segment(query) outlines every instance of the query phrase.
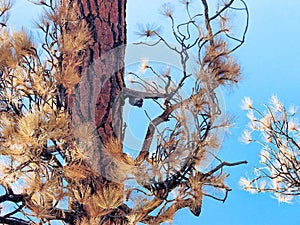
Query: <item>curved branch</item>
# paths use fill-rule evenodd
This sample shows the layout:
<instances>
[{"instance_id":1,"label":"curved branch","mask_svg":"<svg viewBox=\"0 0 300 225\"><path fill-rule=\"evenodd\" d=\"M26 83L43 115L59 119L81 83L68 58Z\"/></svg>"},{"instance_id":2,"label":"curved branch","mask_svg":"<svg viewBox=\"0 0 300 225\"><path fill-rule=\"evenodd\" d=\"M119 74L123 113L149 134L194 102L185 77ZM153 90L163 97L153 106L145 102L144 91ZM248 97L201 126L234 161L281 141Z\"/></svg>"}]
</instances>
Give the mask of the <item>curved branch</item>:
<instances>
[{"instance_id":1,"label":"curved branch","mask_svg":"<svg viewBox=\"0 0 300 225\"><path fill-rule=\"evenodd\" d=\"M243 164L247 164L249 162L245 161L241 161L233 163L230 163L225 161L223 162L217 166L215 168L204 174L203 173L203 177L208 177L215 173L216 172L221 169L225 166L226 166L230 167L239 165Z\"/></svg>"},{"instance_id":2,"label":"curved branch","mask_svg":"<svg viewBox=\"0 0 300 225\"><path fill-rule=\"evenodd\" d=\"M181 200L174 203L163 213L160 215L156 216L152 216L148 215L145 219L144 218L141 222L148 224L159 224L167 220L166 219L166 218L171 219L170 217L176 212L181 209L191 206L193 204L193 200L191 199L187 199L185 200Z\"/></svg>"},{"instance_id":3,"label":"curved branch","mask_svg":"<svg viewBox=\"0 0 300 225\"><path fill-rule=\"evenodd\" d=\"M213 16L209 18L209 21L211 21L218 17L219 16L228 8L232 5L235 0L231 0L229 3L225 3L225 6Z\"/></svg>"},{"instance_id":4,"label":"curved branch","mask_svg":"<svg viewBox=\"0 0 300 225\"><path fill-rule=\"evenodd\" d=\"M249 24L249 11L247 6L244 0L240 0L243 4L244 5L244 9L242 9L246 11L246 23L242 37L242 39L241 40L231 36L227 34L226 35L227 37L236 41L240 42L239 44L228 52L228 54L230 54L240 47L245 41L246 35L248 30Z\"/></svg>"},{"instance_id":5,"label":"curved branch","mask_svg":"<svg viewBox=\"0 0 300 225\"><path fill-rule=\"evenodd\" d=\"M12 217L13 218L8 218L0 217L0 223L2 224L17 225L28 225L32 224L32 223L21 219Z\"/></svg>"}]
</instances>

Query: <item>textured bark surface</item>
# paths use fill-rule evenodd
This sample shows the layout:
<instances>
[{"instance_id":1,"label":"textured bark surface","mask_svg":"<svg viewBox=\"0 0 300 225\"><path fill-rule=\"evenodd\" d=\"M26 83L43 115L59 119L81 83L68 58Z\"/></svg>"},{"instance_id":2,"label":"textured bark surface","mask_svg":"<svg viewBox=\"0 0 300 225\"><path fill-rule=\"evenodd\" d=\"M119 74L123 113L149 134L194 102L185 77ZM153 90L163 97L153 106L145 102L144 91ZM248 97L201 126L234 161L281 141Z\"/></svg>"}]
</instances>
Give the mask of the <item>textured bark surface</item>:
<instances>
[{"instance_id":1,"label":"textured bark surface","mask_svg":"<svg viewBox=\"0 0 300 225\"><path fill-rule=\"evenodd\" d=\"M92 34L93 40L93 45L91 45L88 54L88 59L82 70L82 77L78 86L76 87L74 95L70 98L70 102L73 124L75 128L80 126L83 123L93 127L98 132L95 134L97 141L93 150L88 150L93 159L90 163L93 168L105 177L107 162L103 162L104 158L103 145L111 138L121 138L122 122L122 106L118 101L118 95L124 86L123 71L124 73L124 56L125 52L123 46L126 42L126 27L125 18L126 0L76 0L79 7L81 16L87 23Z\"/></svg>"},{"instance_id":2,"label":"textured bark surface","mask_svg":"<svg viewBox=\"0 0 300 225\"><path fill-rule=\"evenodd\" d=\"M78 95L79 101L75 106L79 117L84 121L89 121L94 120L102 142L105 143L111 136L119 137L121 129L121 118L120 114L121 110L116 104L116 98L120 91L124 86L123 74L124 58L124 48L118 48L126 43L126 33L125 12L126 0L77 0L80 7L80 12L82 16L87 22L92 33L93 39L93 46L90 47L88 63L84 69L82 80L76 94Z\"/></svg>"},{"instance_id":3,"label":"textured bark surface","mask_svg":"<svg viewBox=\"0 0 300 225\"><path fill-rule=\"evenodd\" d=\"M82 78L70 102L73 124L75 128L82 123L86 123L90 126L94 126L96 131L95 135L97 140L91 151L92 155L90 165L101 174L96 185L96 189L101 189L101 186L108 185L111 181L109 175L107 175L107 166L110 160L103 147L107 141L113 137L118 139L122 138L122 106L118 99L118 95L124 86L123 71L124 73L124 56L125 52L123 46L126 42L126 29L125 16L126 0L76 0L80 9L80 14L87 23L92 33L93 39L93 45L90 47L88 55L88 62L82 69ZM126 206L121 206L109 216L105 216L103 224L127 224L124 214L128 213ZM122 186L124 184L117 184Z\"/></svg>"}]
</instances>

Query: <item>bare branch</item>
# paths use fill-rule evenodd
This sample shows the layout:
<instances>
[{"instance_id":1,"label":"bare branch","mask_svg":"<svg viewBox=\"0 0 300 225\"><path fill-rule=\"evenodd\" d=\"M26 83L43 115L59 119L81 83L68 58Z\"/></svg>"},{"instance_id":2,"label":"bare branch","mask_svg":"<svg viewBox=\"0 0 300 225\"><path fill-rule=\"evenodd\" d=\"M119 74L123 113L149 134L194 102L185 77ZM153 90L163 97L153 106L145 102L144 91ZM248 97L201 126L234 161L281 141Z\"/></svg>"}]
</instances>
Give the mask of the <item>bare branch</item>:
<instances>
[{"instance_id":1,"label":"bare branch","mask_svg":"<svg viewBox=\"0 0 300 225\"><path fill-rule=\"evenodd\" d=\"M0 223L4 224L13 225L29 225L32 223L28 221L27 221L17 218L6 218L0 217Z\"/></svg>"}]
</instances>

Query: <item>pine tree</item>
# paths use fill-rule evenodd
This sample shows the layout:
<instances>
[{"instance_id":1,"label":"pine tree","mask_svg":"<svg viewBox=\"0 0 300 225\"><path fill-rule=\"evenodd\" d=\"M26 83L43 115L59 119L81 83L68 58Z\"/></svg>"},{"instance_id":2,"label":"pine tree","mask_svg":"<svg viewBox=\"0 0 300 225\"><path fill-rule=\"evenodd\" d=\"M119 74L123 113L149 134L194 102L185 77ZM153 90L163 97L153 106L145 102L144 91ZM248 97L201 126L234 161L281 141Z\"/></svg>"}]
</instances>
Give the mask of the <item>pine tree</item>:
<instances>
[{"instance_id":1,"label":"pine tree","mask_svg":"<svg viewBox=\"0 0 300 225\"><path fill-rule=\"evenodd\" d=\"M215 154L220 147L219 131L230 126L230 118L223 113L219 105L216 89L222 86L232 86L240 80L240 68L230 54L243 45L248 26L248 11L244 0L229 0L212 13L206 0L201 0L201 13L192 14L189 1L182 1L188 20L177 24L172 4L164 4L161 11L171 22L171 31L180 47L172 47L156 27L145 26L139 35L154 39L153 46L161 43L176 54L182 67L180 78L176 80L169 66L161 71L147 61L143 61L140 70L152 72L156 79L150 82L144 79L139 72L129 72L131 82L140 86L138 90L125 87L124 60L126 39L125 0L60 0L35 1L46 9L38 24L42 42L37 44L25 29L13 33L6 24L6 14L11 6L10 1L0 1L1 32L0 57L0 104L1 116L0 125L1 185L4 191L0 198L1 207L0 224L51 224L55 219L64 224L155 224L173 220L174 214L182 208L188 208L196 216L200 216L203 197L209 197L224 202L230 189L225 182L227 175L222 169L227 166L235 166L246 162L229 163L220 161ZM122 118L123 106L127 104L142 109L146 100L158 105L160 110L157 117L152 117L146 112L149 122L143 144L136 158L125 152L123 143L127 130ZM247 18L241 39L231 36L226 11L245 12ZM198 53L193 74L187 69L191 56L189 52L195 48ZM180 92L186 87L190 90L186 98ZM208 167L203 166L211 158L217 159ZM136 185L126 186L127 180L134 180ZM184 85L192 79L192 87ZM166 124L166 128L160 129L160 124ZM150 45L143 41L139 45Z\"/></svg>"}]
</instances>

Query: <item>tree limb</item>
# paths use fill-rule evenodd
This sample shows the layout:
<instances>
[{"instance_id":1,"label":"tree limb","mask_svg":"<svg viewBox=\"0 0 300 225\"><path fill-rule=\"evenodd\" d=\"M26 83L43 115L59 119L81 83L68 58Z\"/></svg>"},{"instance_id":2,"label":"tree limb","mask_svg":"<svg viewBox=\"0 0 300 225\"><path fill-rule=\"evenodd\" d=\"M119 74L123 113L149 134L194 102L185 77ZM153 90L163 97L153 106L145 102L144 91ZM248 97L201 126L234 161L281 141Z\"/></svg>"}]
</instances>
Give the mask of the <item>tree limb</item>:
<instances>
[{"instance_id":1,"label":"tree limb","mask_svg":"<svg viewBox=\"0 0 300 225\"><path fill-rule=\"evenodd\" d=\"M224 161L213 169L208 172L203 174L203 177L207 177L212 175L214 173L221 169L225 166L230 166L228 167L235 166L243 164L247 164L249 162L245 161L241 161L233 163L231 163Z\"/></svg>"},{"instance_id":2,"label":"tree limb","mask_svg":"<svg viewBox=\"0 0 300 225\"><path fill-rule=\"evenodd\" d=\"M27 221L17 218L8 218L0 217L0 223L2 224L17 225L30 225L31 223Z\"/></svg>"}]
</instances>

